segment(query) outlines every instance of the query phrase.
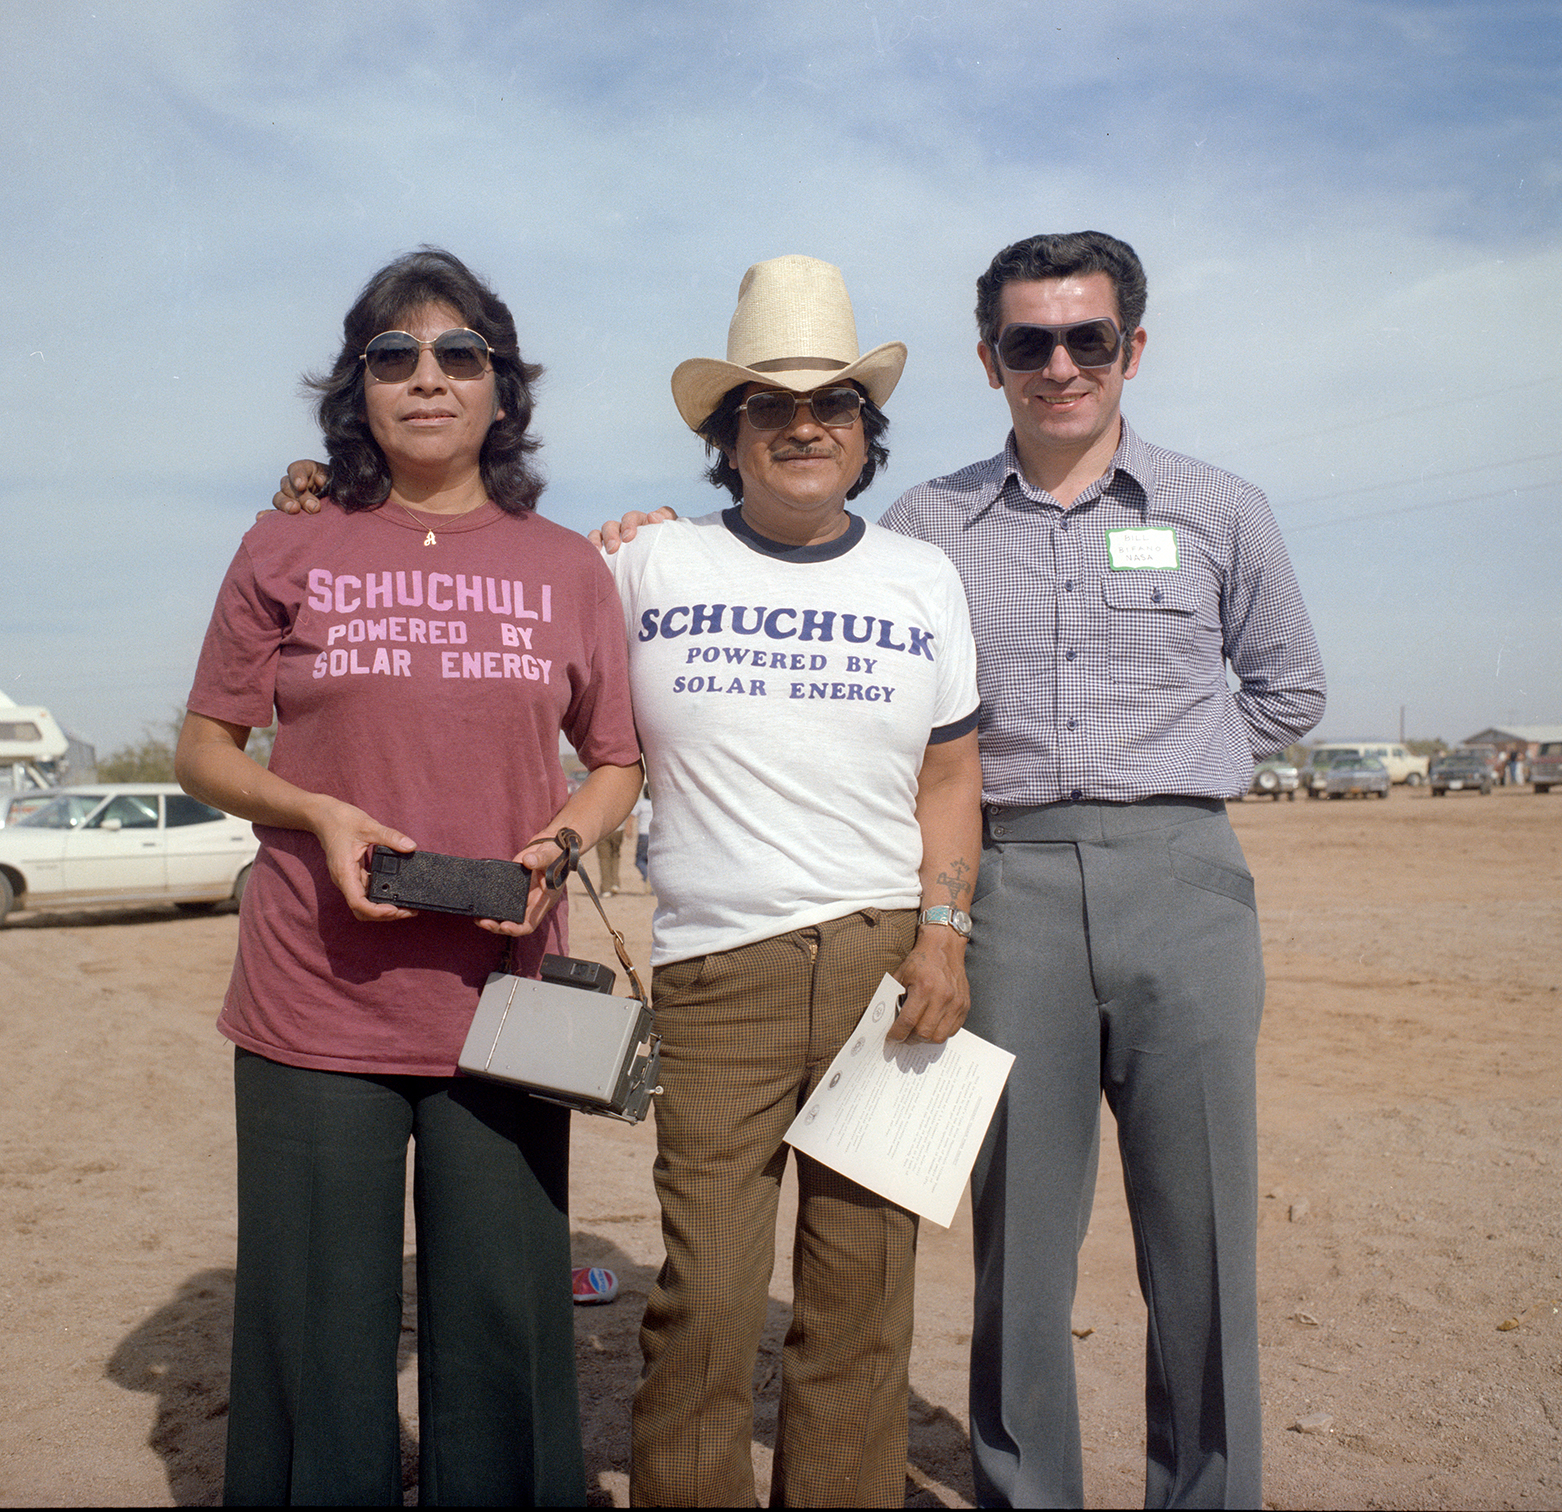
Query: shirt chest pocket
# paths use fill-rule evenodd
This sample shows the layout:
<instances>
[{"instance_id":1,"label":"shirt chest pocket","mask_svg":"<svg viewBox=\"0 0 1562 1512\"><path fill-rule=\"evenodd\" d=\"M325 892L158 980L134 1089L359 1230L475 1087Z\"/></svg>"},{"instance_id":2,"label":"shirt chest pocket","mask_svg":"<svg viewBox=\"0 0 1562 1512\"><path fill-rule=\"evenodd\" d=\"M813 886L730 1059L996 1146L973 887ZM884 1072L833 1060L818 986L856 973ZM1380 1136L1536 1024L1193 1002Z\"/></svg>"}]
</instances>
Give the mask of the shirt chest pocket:
<instances>
[{"instance_id":1,"label":"shirt chest pocket","mask_svg":"<svg viewBox=\"0 0 1562 1512\"><path fill-rule=\"evenodd\" d=\"M1107 573L1101 583L1106 613L1109 667L1112 682L1139 688L1165 688L1185 686L1197 677L1199 630L1198 601L1194 583L1174 572L1128 571Z\"/></svg>"}]
</instances>

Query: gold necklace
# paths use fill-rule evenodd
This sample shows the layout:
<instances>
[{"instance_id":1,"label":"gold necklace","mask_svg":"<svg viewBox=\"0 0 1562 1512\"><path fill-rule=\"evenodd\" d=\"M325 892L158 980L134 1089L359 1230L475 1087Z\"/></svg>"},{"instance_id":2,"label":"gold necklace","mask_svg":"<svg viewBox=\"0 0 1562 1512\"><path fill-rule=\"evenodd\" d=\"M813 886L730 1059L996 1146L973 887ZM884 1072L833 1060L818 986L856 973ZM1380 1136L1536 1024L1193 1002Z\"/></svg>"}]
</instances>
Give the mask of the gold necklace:
<instances>
[{"instance_id":1,"label":"gold necklace","mask_svg":"<svg viewBox=\"0 0 1562 1512\"><path fill-rule=\"evenodd\" d=\"M438 545L434 529L427 526L427 522L418 519L416 515L398 500L392 500L416 527L425 528L427 532L422 544L426 547Z\"/></svg>"}]
</instances>

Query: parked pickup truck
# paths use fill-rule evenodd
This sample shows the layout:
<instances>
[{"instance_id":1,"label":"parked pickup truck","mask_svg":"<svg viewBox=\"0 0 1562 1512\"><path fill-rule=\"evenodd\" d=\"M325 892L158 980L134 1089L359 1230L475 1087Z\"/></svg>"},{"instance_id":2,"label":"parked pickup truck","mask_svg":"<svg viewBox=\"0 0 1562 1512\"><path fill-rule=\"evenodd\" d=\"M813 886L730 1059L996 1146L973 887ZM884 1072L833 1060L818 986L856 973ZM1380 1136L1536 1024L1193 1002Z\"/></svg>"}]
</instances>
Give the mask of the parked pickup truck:
<instances>
[{"instance_id":1,"label":"parked pickup truck","mask_svg":"<svg viewBox=\"0 0 1562 1512\"><path fill-rule=\"evenodd\" d=\"M1446 796L1449 791L1472 790L1484 795L1490 794L1496 781L1496 775L1484 754L1469 749L1441 754L1432 765L1429 780L1432 797Z\"/></svg>"},{"instance_id":2,"label":"parked pickup truck","mask_svg":"<svg viewBox=\"0 0 1562 1512\"><path fill-rule=\"evenodd\" d=\"M1562 785L1562 742L1545 742L1540 744L1537 754L1529 760L1529 775L1534 791L1538 794L1547 793L1552 785Z\"/></svg>"}]
</instances>

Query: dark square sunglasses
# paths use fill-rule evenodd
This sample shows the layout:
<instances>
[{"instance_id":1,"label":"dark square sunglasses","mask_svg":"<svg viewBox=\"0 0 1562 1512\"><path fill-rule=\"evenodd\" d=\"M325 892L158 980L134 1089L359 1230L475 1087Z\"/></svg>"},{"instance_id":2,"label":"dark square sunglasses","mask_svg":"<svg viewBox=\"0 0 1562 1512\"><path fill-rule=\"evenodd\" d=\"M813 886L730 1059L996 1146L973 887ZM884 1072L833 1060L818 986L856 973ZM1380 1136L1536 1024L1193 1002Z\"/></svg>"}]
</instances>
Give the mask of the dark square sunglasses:
<instances>
[{"instance_id":1,"label":"dark square sunglasses","mask_svg":"<svg viewBox=\"0 0 1562 1512\"><path fill-rule=\"evenodd\" d=\"M1082 369L1108 367L1118 356L1122 347L1122 335L1115 323L1105 317L1063 325L1016 323L1004 327L997 341L997 355L1003 367L1015 373L1037 372L1046 367L1059 343L1064 346L1075 365Z\"/></svg>"}]
</instances>

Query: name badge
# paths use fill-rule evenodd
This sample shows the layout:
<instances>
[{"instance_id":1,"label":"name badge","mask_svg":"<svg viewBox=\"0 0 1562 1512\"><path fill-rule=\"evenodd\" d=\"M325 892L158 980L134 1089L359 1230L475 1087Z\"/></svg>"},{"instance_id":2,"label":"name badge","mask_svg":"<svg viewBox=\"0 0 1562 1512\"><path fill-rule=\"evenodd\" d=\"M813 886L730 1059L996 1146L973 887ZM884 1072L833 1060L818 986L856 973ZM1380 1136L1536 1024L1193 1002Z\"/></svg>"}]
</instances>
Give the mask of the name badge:
<instances>
[{"instance_id":1,"label":"name badge","mask_svg":"<svg viewBox=\"0 0 1562 1512\"><path fill-rule=\"evenodd\" d=\"M1176 570L1179 565L1175 528L1170 527L1142 527L1110 530L1106 532L1110 566L1111 570Z\"/></svg>"}]
</instances>

